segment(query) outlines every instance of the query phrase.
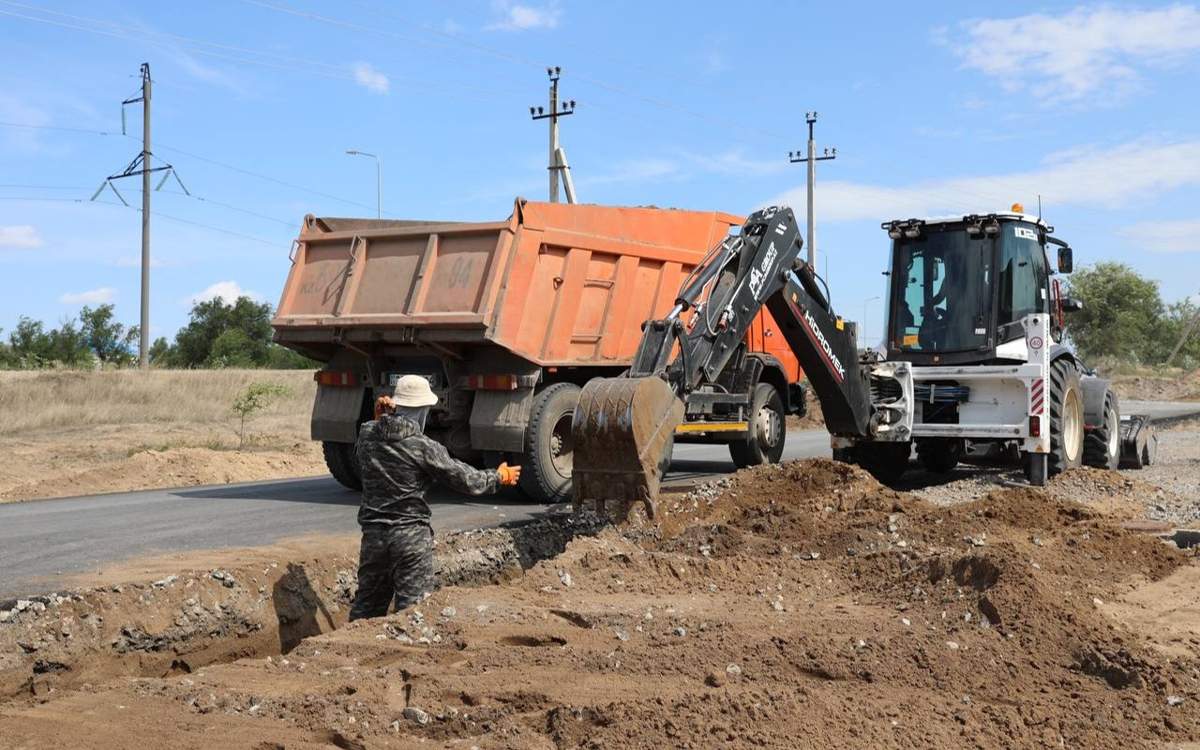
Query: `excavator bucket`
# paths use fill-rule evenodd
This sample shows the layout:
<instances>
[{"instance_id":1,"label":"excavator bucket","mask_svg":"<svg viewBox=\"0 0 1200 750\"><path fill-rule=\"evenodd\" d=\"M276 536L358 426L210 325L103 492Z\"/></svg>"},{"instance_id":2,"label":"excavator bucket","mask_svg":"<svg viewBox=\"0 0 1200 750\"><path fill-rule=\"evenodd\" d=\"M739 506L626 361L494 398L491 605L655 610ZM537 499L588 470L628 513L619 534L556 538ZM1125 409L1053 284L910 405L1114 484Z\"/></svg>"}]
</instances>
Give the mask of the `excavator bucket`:
<instances>
[{"instance_id":1,"label":"excavator bucket","mask_svg":"<svg viewBox=\"0 0 1200 750\"><path fill-rule=\"evenodd\" d=\"M587 506L624 520L633 505L639 502L644 505L648 517L653 518L661 480L669 464L675 427L684 419L684 404L664 380L657 377L599 378L591 380L583 389L573 418L573 487L576 511Z\"/></svg>"}]
</instances>

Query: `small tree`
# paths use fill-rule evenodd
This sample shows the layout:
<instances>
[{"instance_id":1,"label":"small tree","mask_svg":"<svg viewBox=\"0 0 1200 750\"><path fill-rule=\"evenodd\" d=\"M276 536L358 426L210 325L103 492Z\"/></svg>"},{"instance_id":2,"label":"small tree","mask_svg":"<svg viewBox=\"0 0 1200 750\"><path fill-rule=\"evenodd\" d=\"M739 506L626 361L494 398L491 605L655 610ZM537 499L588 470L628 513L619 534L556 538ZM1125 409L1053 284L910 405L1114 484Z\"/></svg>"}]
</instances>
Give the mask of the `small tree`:
<instances>
[{"instance_id":1,"label":"small tree","mask_svg":"<svg viewBox=\"0 0 1200 750\"><path fill-rule=\"evenodd\" d=\"M115 320L114 306L110 304L102 304L95 308L84 306L79 313L80 331L88 346L103 365L129 365L134 359L134 346L139 338L139 329L136 325L128 328Z\"/></svg>"},{"instance_id":2,"label":"small tree","mask_svg":"<svg viewBox=\"0 0 1200 750\"><path fill-rule=\"evenodd\" d=\"M239 328L230 328L219 335L212 343L209 355L205 362L205 366L215 368L254 368L260 364L255 358L254 351L257 345Z\"/></svg>"},{"instance_id":3,"label":"small tree","mask_svg":"<svg viewBox=\"0 0 1200 750\"><path fill-rule=\"evenodd\" d=\"M153 341L148 353L151 364L157 366L168 366L172 355L171 346L165 337L159 337Z\"/></svg>"},{"instance_id":4,"label":"small tree","mask_svg":"<svg viewBox=\"0 0 1200 750\"><path fill-rule=\"evenodd\" d=\"M239 419L239 443L238 450L243 450L245 442L245 426L247 419L266 408L273 401L277 398L286 396L290 394L290 389L286 386L279 384L260 382L254 382L249 385L236 396L232 405L232 410Z\"/></svg>"},{"instance_id":5,"label":"small tree","mask_svg":"<svg viewBox=\"0 0 1200 750\"><path fill-rule=\"evenodd\" d=\"M1077 271L1069 279L1069 293L1083 302L1083 309L1067 316L1067 331L1086 359L1105 357L1136 363L1151 362L1163 347L1160 340L1163 334L1161 323L1164 310L1157 283L1141 276L1125 263L1101 262Z\"/></svg>"}]
</instances>

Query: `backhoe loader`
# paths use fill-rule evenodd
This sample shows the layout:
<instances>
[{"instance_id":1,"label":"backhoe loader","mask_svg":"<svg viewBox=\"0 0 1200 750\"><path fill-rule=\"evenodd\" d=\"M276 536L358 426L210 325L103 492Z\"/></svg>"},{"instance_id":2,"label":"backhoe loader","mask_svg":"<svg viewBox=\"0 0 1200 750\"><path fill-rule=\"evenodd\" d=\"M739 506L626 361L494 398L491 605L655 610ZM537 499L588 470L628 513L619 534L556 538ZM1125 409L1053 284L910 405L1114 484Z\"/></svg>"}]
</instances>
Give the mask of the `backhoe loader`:
<instances>
[{"instance_id":1,"label":"backhoe loader","mask_svg":"<svg viewBox=\"0 0 1200 750\"><path fill-rule=\"evenodd\" d=\"M1047 260L1047 245L1057 246L1057 272L1072 271L1072 249L1042 220L1014 205L1011 211L941 219L889 221L881 225L892 241L885 343L860 352L856 325L835 314L825 284L801 257L802 240L794 214L787 206L761 209L716 246L683 285L668 316L647 321L632 365L622 377L593 379L584 386L572 420L575 505L615 503L619 515L640 501L651 516L674 443L727 429L745 430L746 465L777 461L782 453L783 426L774 423L752 358L745 357L745 332L764 305L799 361L822 408L835 460L860 464L885 483L895 483L910 466L913 450L927 471L948 472L967 455L990 451L1019 459L1031 484L1043 485L1049 476L1082 464L1111 468L1144 464L1152 458L1153 431L1146 417L1122 420L1116 393L1063 344L1064 313L1080 308L1080 302L1064 298Z\"/></svg>"}]
</instances>

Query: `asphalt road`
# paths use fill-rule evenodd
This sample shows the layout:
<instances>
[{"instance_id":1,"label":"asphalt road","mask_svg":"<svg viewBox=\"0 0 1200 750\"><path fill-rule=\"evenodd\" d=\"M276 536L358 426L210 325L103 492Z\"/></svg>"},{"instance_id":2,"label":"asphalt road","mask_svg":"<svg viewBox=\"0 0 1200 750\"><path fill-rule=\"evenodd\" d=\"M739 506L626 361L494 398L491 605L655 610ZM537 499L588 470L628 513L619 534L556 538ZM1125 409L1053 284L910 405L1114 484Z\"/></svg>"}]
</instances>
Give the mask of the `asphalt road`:
<instances>
[{"instance_id":1,"label":"asphalt road","mask_svg":"<svg viewBox=\"0 0 1200 750\"><path fill-rule=\"evenodd\" d=\"M190 488L144 491L0 505L0 600L59 589L66 578L117 562L156 553L267 545L282 539L310 534L356 532L357 494L324 477ZM482 500L441 492L432 497L435 529L455 529L485 527L564 510L529 503L514 496L494 496ZM734 469L725 445L677 445L667 485L690 484ZM790 431L784 457L788 459L829 455L829 436L824 430ZM1200 413L1200 404L1124 401L1122 412L1149 414L1156 419L1173 420Z\"/></svg>"},{"instance_id":2,"label":"asphalt road","mask_svg":"<svg viewBox=\"0 0 1200 750\"><path fill-rule=\"evenodd\" d=\"M318 533L356 533L357 494L324 477L190 488L143 491L0 505L0 601L62 588L64 579L120 561L165 552L267 545L286 538ZM527 503L513 495L470 498L441 491L429 499L434 506L434 527L440 530L486 527L566 509ZM677 445L668 484L686 484L735 469L724 445ZM789 432L785 458L829 455L829 437L824 430Z\"/></svg>"}]
</instances>

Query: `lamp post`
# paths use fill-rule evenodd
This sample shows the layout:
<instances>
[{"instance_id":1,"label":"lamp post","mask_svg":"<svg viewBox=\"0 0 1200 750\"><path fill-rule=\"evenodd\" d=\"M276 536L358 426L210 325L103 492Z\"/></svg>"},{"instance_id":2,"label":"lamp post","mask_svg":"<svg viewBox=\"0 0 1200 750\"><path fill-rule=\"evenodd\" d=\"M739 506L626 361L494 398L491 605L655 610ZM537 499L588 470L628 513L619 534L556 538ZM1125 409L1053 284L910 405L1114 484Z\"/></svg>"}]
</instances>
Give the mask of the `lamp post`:
<instances>
[{"instance_id":1,"label":"lamp post","mask_svg":"<svg viewBox=\"0 0 1200 750\"><path fill-rule=\"evenodd\" d=\"M871 302L882 299L880 296L875 296L864 300L864 309L862 329L862 335L865 345L868 339L867 332L868 309Z\"/></svg>"},{"instance_id":2,"label":"lamp post","mask_svg":"<svg viewBox=\"0 0 1200 750\"><path fill-rule=\"evenodd\" d=\"M377 218L381 218L381 188L382 182L381 161L377 155L363 151L350 149L345 152L347 155L368 157L375 161L377 174Z\"/></svg>"}]
</instances>

